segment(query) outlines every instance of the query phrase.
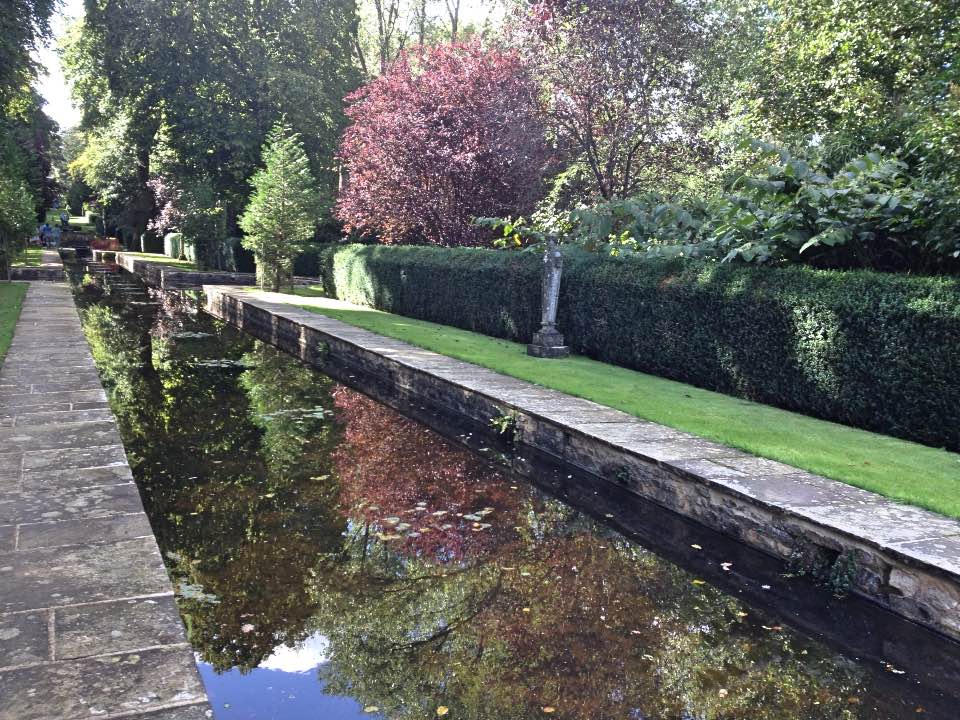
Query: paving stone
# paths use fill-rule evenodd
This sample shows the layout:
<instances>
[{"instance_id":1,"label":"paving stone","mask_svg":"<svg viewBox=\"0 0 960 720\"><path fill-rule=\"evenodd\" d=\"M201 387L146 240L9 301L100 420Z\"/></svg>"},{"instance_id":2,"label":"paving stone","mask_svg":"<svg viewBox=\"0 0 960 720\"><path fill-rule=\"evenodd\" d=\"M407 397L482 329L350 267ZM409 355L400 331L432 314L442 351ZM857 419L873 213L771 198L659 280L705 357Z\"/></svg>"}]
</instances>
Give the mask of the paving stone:
<instances>
[{"instance_id":1,"label":"paving stone","mask_svg":"<svg viewBox=\"0 0 960 720\"><path fill-rule=\"evenodd\" d=\"M927 563L932 563L949 570L960 577L960 535L895 544L894 547L908 557Z\"/></svg>"},{"instance_id":2,"label":"paving stone","mask_svg":"<svg viewBox=\"0 0 960 720\"><path fill-rule=\"evenodd\" d=\"M671 462L671 467L682 471L696 477L708 479L739 478L746 477L746 473L726 465L722 465L713 460L703 459L690 459Z\"/></svg>"},{"instance_id":3,"label":"paving stone","mask_svg":"<svg viewBox=\"0 0 960 720\"><path fill-rule=\"evenodd\" d=\"M11 369L4 365L0 370L0 380L11 383L15 382L23 384L25 382L62 381L83 378L98 377L97 372L87 363L57 368L40 367Z\"/></svg>"},{"instance_id":4,"label":"paving stone","mask_svg":"<svg viewBox=\"0 0 960 720\"><path fill-rule=\"evenodd\" d=\"M5 452L0 455L0 477L19 477L22 465L22 454L18 453L7 453Z\"/></svg>"},{"instance_id":5,"label":"paving stone","mask_svg":"<svg viewBox=\"0 0 960 720\"><path fill-rule=\"evenodd\" d=\"M0 720L69 720L128 712L149 710L153 706L202 700L204 693L190 653L182 647L173 647L54 663L16 670L0 672L0 697L4 698L0 712Z\"/></svg>"},{"instance_id":6,"label":"paving stone","mask_svg":"<svg viewBox=\"0 0 960 720\"><path fill-rule=\"evenodd\" d=\"M848 508L851 513L858 507L861 513L864 506L885 502L881 496L860 489L824 479L808 473L798 472L794 467L794 473L790 475L746 475L730 468L730 474L717 474L711 479L717 484L766 504L793 509L801 508L842 506Z\"/></svg>"},{"instance_id":7,"label":"paving stone","mask_svg":"<svg viewBox=\"0 0 960 720\"><path fill-rule=\"evenodd\" d=\"M658 424L637 420L633 422L570 422L577 430L591 437L597 438L612 444L620 444L627 443L642 444L667 440L697 439L693 436Z\"/></svg>"},{"instance_id":8,"label":"paving stone","mask_svg":"<svg viewBox=\"0 0 960 720\"><path fill-rule=\"evenodd\" d=\"M46 424L0 429L0 444L8 449L22 452L69 448L75 449L90 446L118 445L122 443L114 421L108 420L62 424Z\"/></svg>"},{"instance_id":9,"label":"paving stone","mask_svg":"<svg viewBox=\"0 0 960 720\"><path fill-rule=\"evenodd\" d=\"M71 410L99 409L109 408L109 402L105 400L99 401L92 401L76 402L72 403Z\"/></svg>"},{"instance_id":10,"label":"paving stone","mask_svg":"<svg viewBox=\"0 0 960 720\"><path fill-rule=\"evenodd\" d=\"M20 488L23 492L42 491L55 491L61 489L76 489L101 485L112 485L132 481L132 473L127 465L118 463L110 466L78 469L73 468L32 471L24 472Z\"/></svg>"},{"instance_id":11,"label":"paving stone","mask_svg":"<svg viewBox=\"0 0 960 720\"><path fill-rule=\"evenodd\" d=\"M16 537L17 529L15 525L4 525L0 527L0 553L11 551L15 549Z\"/></svg>"},{"instance_id":12,"label":"paving stone","mask_svg":"<svg viewBox=\"0 0 960 720\"><path fill-rule=\"evenodd\" d=\"M668 439L651 442L625 440L617 444L633 452L661 463L668 463L680 460L714 458L728 452L729 449L704 440L685 438L674 440Z\"/></svg>"},{"instance_id":13,"label":"paving stone","mask_svg":"<svg viewBox=\"0 0 960 720\"><path fill-rule=\"evenodd\" d=\"M213 712L206 703L202 703L166 709L137 715L137 720L211 720L213 717Z\"/></svg>"},{"instance_id":14,"label":"paving stone","mask_svg":"<svg viewBox=\"0 0 960 720\"><path fill-rule=\"evenodd\" d=\"M97 485L85 487L61 487L24 491L13 494L0 494L0 524L29 523L82 518L98 518L139 512L143 509L136 484L129 482L122 485Z\"/></svg>"},{"instance_id":15,"label":"paving stone","mask_svg":"<svg viewBox=\"0 0 960 720\"><path fill-rule=\"evenodd\" d=\"M44 426L52 424L79 423L102 421L113 421L113 415L108 407L91 409L74 409L63 411L27 413L10 416L11 424L15 419L17 428L37 426Z\"/></svg>"},{"instance_id":16,"label":"paving stone","mask_svg":"<svg viewBox=\"0 0 960 720\"><path fill-rule=\"evenodd\" d=\"M861 506L839 506L823 505L804 508L803 515L821 524L877 544L904 543L960 535L960 522L922 509L883 500L871 506L868 512L863 512Z\"/></svg>"},{"instance_id":17,"label":"paving stone","mask_svg":"<svg viewBox=\"0 0 960 720\"><path fill-rule=\"evenodd\" d=\"M57 659L71 659L102 654L133 651L142 648L183 643L187 639L173 595L163 597L141 598L56 609L55 650Z\"/></svg>"},{"instance_id":18,"label":"paving stone","mask_svg":"<svg viewBox=\"0 0 960 720\"><path fill-rule=\"evenodd\" d=\"M27 452L23 453L23 472L32 472L44 470L77 469L122 465L126 465L126 458L122 444L104 446L62 449Z\"/></svg>"},{"instance_id":19,"label":"paving stone","mask_svg":"<svg viewBox=\"0 0 960 720\"><path fill-rule=\"evenodd\" d=\"M153 535L132 540L78 547L22 550L0 554L0 613L170 592L170 583Z\"/></svg>"},{"instance_id":20,"label":"paving stone","mask_svg":"<svg viewBox=\"0 0 960 720\"><path fill-rule=\"evenodd\" d=\"M49 633L50 615L49 611L35 611L35 612L6 615L0 615L0 668L37 663L50 660L50 646ZM0 695L0 713L3 706L3 697Z\"/></svg>"},{"instance_id":21,"label":"paving stone","mask_svg":"<svg viewBox=\"0 0 960 720\"><path fill-rule=\"evenodd\" d=\"M18 550L22 551L37 548L104 543L141 537L153 537L149 521L142 511L131 514L96 518L20 524L18 530Z\"/></svg>"},{"instance_id":22,"label":"paving stone","mask_svg":"<svg viewBox=\"0 0 960 720\"><path fill-rule=\"evenodd\" d=\"M16 415L43 412L70 411L74 405L67 401L48 402L43 400L43 396L33 396L41 400L34 404L22 404L15 408L6 408L0 407L0 417L15 417Z\"/></svg>"},{"instance_id":23,"label":"paving stone","mask_svg":"<svg viewBox=\"0 0 960 720\"><path fill-rule=\"evenodd\" d=\"M728 457L716 457L715 462L751 475L759 475L768 476L778 474L787 475L797 473L797 468L789 465L768 459L752 456L742 453L735 454L731 452Z\"/></svg>"},{"instance_id":24,"label":"paving stone","mask_svg":"<svg viewBox=\"0 0 960 720\"><path fill-rule=\"evenodd\" d=\"M91 401L102 402L106 401L106 395L102 389L95 389L91 390L72 390L57 392L24 394L0 397L0 414L11 414L11 411L35 406ZM66 407L56 409L70 409Z\"/></svg>"}]
</instances>

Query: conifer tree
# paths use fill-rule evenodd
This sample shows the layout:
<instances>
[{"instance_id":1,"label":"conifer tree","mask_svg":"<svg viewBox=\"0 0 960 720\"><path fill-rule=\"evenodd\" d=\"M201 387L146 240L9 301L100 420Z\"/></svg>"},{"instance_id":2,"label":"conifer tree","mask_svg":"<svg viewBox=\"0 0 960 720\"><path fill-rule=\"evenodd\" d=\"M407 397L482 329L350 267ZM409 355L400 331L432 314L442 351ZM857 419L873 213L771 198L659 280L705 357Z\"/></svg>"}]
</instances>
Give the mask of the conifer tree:
<instances>
[{"instance_id":1,"label":"conifer tree","mask_svg":"<svg viewBox=\"0 0 960 720\"><path fill-rule=\"evenodd\" d=\"M240 226L245 234L241 245L255 254L257 278L260 287L279 291L282 280L291 276L295 257L307 246L313 235L318 216L318 192L304 148L299 138L284 121L275 125L268 134L262 153L264 167L255 173L251 181L253 191L250 201L240 219Z\"/></svg>"}]
</instances>

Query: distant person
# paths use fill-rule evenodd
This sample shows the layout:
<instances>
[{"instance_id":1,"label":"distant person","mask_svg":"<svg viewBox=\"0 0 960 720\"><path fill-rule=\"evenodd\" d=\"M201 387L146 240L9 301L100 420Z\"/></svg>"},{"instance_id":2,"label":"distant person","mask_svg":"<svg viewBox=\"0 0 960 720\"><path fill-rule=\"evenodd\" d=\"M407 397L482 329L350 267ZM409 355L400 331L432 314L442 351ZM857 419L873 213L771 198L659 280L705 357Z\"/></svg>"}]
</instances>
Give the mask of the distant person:
<instances>
[{"instance_id":1,"label":"distant person","mask_svg":"<svg viewBox=\"0 0 960 720\"><path fill-rule=\"evenodd\" d=\"M41 244L45 247L47 247L50 241L51 228L50 225L45 222L40 228L40 232Z\"/></svg>"},{"instance_id":2,"label":"distant person","mask_svg":"<svg viewBox=\"0 0 960 720\"><path fill-rule=\"evenodd\" d=\"M63 229L67 229L69 226L69 213L64 210L64 211L60 213L60 219Z\"/></svg>"},{"instance_id":3,"label":"distant person","mask_svg":"<svg viewBox=\"0 0 960 720\"><path fill-rule=\"evenodd\" d=\"M59 247L61 236L61 228L54 226L51 231L51 241L50 247L55 248Z\"/></svg>"}]
</instances>

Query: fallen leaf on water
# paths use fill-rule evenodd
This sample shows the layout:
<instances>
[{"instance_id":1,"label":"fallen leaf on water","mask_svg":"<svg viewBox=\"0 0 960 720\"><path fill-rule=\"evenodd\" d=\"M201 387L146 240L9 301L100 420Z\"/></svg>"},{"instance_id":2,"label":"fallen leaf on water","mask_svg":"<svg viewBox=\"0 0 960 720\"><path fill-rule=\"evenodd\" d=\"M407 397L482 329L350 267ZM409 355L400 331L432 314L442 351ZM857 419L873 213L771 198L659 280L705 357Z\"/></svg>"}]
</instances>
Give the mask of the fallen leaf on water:
<instances>
[{"instance_id":1,"label":"fallen leaf on water","mask_svg":"<svg viewBox=\"0 0 960 720\"><path fill-rule=\"evenodd\" d=\"M719 564L724 571L729 571L731 566L732 566L732 563L728 562L723 562Z\"/></svg>"},{"instance_id":2,"label":"fallen leaf on water","mask_svg":"<svg viewBox=\"0 0 960 720\"><path fill-rule=\"evenodd\" d=\"M379 707L371 705L364 708L364 712L369 713L375 713L379 711Z\"/></svg>"},{"instance_id":3,"label":"fallen leaf on water","mask_svg":"<svg viewBox=\"0 0 960 720\"><path fill-rule=\"evenodd\" d=\"M766 590L770 590L772 586L768 585L764 584L765 585L761 585L761 589Z\"/></svg>"},{"instance_id":4,"label":"fallen leaf on water","mask_svg":"<svg viewBox=\"0 0 960 720\"><path fill-rule=\"evenodd\" d=\"M631 630L630 633L636 635L640 635L642 634L641 631L634 629L635 630Z\"/></svg>"},{"instance_id":5,"label":"fallen leaf on water","mask_svg":"<svg viewBox=\"0 0 960 720\"><path fill-rule=\"evenodd\" d=\"M696 550L702 550L702 547L698 544L691 544L691 546L690 547Z\"/></svg>"},{"instance_id":6,"label":"fallen leaf on water","mask_svg":"<svg viewBox=\"0 0 960 720\"><path fill-rule=\"evenodd\" d=\"M444 706L440 705L442 706L437 707L436 712L437 716L444 716L448 714L449 710L448 706Z\"/></svg>"},{"instance_id":7,"label":"fallen leaf on water","mask_svg":"<svg viewBox=\"0 0 960 720\"><path fill-rule=\"evenodd\" d=\"M545 706L541 709L544 713L551 714L555 712L557 708L550 706Z\"/></svg>"},{"instance_id":8,"label":"fallen leaf on water","mask_svg":"<svg viewBox=\"0 0 960 720\"><path fill-rule=\"evenodd\" d=\"M704 585L706 581L699 579L694 579L693 581L692 579L692 584L697 585Z\"/></svg>"},{"instance_id":9,"label":"fallen leaf on water","mask_svg":"<svg viewBox=\"0 0 960 720\"><path fill-rule=\"evenodd\" d=\"M747 617L748 615L748 613L741 611L740 611L736 613L736 616L739 618Z\"/></svg>"}]
</instances>

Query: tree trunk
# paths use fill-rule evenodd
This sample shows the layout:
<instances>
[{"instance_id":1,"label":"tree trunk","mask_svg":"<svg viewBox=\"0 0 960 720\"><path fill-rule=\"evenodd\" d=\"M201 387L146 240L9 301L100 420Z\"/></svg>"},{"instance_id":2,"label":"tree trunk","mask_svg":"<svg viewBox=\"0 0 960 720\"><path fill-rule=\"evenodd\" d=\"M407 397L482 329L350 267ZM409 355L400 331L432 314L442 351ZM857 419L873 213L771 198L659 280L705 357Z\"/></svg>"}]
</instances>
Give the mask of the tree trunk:
<instances>
[{"instance_id":1,"label":"tree trunk","mask_svg":"<svg viewBox=\"0 0 960 720\"><path fill-rule=\"evenodd\" d=\"M140 245L140 251L145 251L144 244L144 237L146 233L148 223L153 214L154 204L153 194L147 184L149 179L151 143L141 139L137 144L136 161L136 170L138 191L131 206L131 223L134 236L134 242Z\"/></svg>"}]
</instances>

